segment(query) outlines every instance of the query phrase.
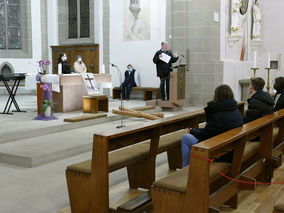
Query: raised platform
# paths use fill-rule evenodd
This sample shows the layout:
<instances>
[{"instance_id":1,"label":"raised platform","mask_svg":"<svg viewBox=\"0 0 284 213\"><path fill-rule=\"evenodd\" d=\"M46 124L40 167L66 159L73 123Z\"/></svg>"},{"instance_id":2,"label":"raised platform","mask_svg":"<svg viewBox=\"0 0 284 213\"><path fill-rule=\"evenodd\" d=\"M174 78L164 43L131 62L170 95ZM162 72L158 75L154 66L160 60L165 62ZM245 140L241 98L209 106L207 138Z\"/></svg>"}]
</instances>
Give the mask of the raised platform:
<instances>
[{"instance_id":1,"label":"raised platform","mask_svg":"<svg viewBox=\"0 0 284 213\"><path fill-rule=\"evenodd\" d=\"M106 114L101 114L102 117L94 120L89 120L76 123L69 123L27 131L20 131L5 135L0 138L0 162L28 168L37 166L76 155L88 152L92 150L93 136L94 131L105 131L107 125L107 129L115 129L119 123L120 117L119 115L113 115L106 117ZM125 125L136 125L146 121L142 119L128 119ZM133 109L142 110L150 110L151 112L156 111L154 107L143 106L145 107L136 107Z\"/></svg>"}]
</instances>

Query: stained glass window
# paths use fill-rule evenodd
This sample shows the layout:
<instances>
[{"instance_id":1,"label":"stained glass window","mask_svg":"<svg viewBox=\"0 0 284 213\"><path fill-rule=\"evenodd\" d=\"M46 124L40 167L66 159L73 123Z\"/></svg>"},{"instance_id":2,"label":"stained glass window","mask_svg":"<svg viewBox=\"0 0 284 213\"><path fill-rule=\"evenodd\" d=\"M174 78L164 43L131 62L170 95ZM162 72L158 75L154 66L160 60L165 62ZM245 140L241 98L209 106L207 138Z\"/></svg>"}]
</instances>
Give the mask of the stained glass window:
<instances>
[{"instance_id":1,"label":"stained glass window","mask_svg":"<svg viewBox=\"0 0 284 213\"><path fill-rule=\"evenodd\" d=\"M68 36L70 39L77 38L86 38L90 36L90 15L89 0L69 0L68 3L68 21L69 19L68 28Z\"/></svg>"},{"instance_id":2,"label":"stained glass window","mask_svg":"<svg viewBox=\"0 0 284 213\"><path fill-rule=\"evenodd\" d=\"M89 15L89 0L80 0L80 37L82 38L89 37L90 26Z\"/></svg>"},{"instance_id":3,"label":"stained glass window","mask_svg":"<svg viewBox=\"0 0 284 213\"><path fill-rule=\"evenodd\" d=\"M69 16L69 31L68 29L69 34L69 38L77 38L78 36L77 19L77 0L69 0L68 8L69 14L68 12Z\"/></svg>"},{"instance_id":4,"label":"stained glass window","mask_svg":"<svg viewBox=\"0 0 284 213\"><path fill-rule=\"evenodd\" d=\"M5 49L6 47L6 32L5 15L5 5L4 0L0 0L0 49Z\"/></svg>"},{"instance_id":5,"label":"stained glass window","mask_svg":"<svg viewBox=\"0 0 284 213\"><path fill-rule=\"evenodd\" d=\"M20 0L0 0L0 49L21 49L21 20Z\"/></svg>"}]
</instances>

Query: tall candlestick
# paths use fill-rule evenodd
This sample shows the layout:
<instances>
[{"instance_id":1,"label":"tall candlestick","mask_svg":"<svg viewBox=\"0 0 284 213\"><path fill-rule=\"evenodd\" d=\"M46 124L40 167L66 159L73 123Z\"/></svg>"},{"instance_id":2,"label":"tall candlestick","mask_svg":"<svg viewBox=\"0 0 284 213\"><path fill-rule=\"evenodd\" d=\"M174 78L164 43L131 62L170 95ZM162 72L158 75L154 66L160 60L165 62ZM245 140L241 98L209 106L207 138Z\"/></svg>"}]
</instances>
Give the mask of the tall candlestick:
<instances>
[{"instance_id":1,"label":"tall candlestick","mask_svg":"<svg viewBox=\"0 0 284 213\"><path fill-rule=\"evenodd\" d=\"M267 64L267 68L270 68L270 63L271 53L269 51L268 55Z\"/></svg>"},{"instance_id":2,"label":"tall candlestick","mask_svg":"<svg viewBox=\"0 0 284 213\"><path fill-rule=\"evenodd\" d=\"M270 90L270 72L271 68L264 68L267 70L268 74L267 77L268 75L267 80L267 92L271 91Z\"/></svg>"},{"instance_id":3,"label":"tall candlestick","mask_svg":"<svg viewBox=\"0 0 284 213\"><path fill-rule=\"evenodd\" d=\"M256 65L257 53L258 52L254 51L254 61L253 68L256 68Z\"/></svg>"}]
</instances>

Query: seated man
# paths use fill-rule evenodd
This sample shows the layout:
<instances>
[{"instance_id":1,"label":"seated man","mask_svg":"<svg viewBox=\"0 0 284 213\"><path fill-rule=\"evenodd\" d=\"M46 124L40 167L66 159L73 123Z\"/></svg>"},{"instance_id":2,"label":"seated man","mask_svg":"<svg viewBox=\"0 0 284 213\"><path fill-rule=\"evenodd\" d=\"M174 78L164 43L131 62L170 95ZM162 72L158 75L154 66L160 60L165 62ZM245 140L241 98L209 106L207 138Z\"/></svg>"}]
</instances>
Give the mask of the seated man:
<instances>
[{"instance_id":1,"label":"seated man","mask_svg":"<svg viewBox=\"0 0 284 213\"><path fill-rule=\"evenodd\" d=\"M250 86L249 88L252 95L250 99L248 99L248 110L247 110L244 118L244 122L247 123L274 112L274 101L272 97L268 92L264 92L263 89L265 85L265 81L261 78L252 78L251 81Z\"/></svg>"},{"instance_id":2,"label":"seated man","mask_svg":"<svg viewBox=\"0 0 284 213\"><path fill-rule=\"evenodd\" d=\"M274 88L276 91L276 93L274 97L275 106L274 107L274 111L277 111L284 108L284 77L279 77L275 79Z\"/></svg>"},{"instance_id":3,"label":"seated man","mask_svg":"<svg viewBox=\"0 0 284 213\"><path fill-rule=\"evenodd\" d=\"M83 61L81 56L79 55L77 55L76 59L77 59L74 64L74 68L75 72L79 74L86 73L87 71L87 69L85 63Z\"/></svg>"},{"instance_id":4,"label":"seated man","mask_svg":"<svg viewBox=\"0 0 284 213\"><path fill-rule=\"evenodd\" d=\"M131 88L134 87L139 86L139 75L137 69L136 71L130 63L127 67L127 69L124 74L122 81L121 89L122 91L122 98L128 100L129 100L130 95L131 91ZM126 94L125 93L125 88L127 89Z\"/></svg>"}]
</instances>

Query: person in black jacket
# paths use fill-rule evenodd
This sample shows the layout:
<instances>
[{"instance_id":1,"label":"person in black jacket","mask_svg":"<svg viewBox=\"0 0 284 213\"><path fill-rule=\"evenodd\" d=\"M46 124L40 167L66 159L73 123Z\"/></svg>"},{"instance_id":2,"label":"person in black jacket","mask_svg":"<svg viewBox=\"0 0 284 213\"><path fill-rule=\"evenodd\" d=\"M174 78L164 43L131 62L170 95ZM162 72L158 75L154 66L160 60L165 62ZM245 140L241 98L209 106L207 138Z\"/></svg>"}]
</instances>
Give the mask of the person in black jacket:
<instances>
[{"instance_id":1,"label":"person in black jacket","mask_svg":"<svg viewBox=\"0 0 284 213\"><path fill-rule=\"evenodd\" d=\"M62 74L71 74L72 70L71 72L71 67L67 62L67 58L66 54L61 53L58 58L57 60L58 64L61 64L62 66Z\"/></svg>"},{"instance_id":2,"label":"person in black jacket","mask_svg":"<svg viewBox=\"0 0 284 213\"><path fill-rule=\"evenodd\" d=\"M158 50L154 56L153 61L156 65L157 73L157 75L160 79L160 88L162 99L163 100L165 100L165 85L166 83L166 88L167 100L169 100L169 96L170 76L170 72L172 72L172 63L178 62L177 61L179 57L180 56L176 53L174 57L170 50L168 50L168 43L166 42L162 42L161 44L161 48L159 51ZM161 61L162 55L164 53L171 57L171 58L168 64L162 60Z\"/></svg>"},{"instance_id":3,"label":"person in black jacket","mask_svg":"<svg viewBox=\"0 0 284 213\"><path fill-rule=\"evenodd\" d=\"M275 103L274 107L274 111L277 111L284 108L284 77L279 77L275 79L274 88L277 91L274 97L274 103Z\"/></svg>"},{"instance_id":4,"label":"person in black jacket","mask_svg":"<svg viewBox=\"0 0 284 213\"><path fill-rule=\"evenodd\" d=\"M206 116L206 124L205 128L195 128L189 129L189 132L182 137L182 147L183 163L183 167L187 166L190 160L190 156L191 146L197 143L205 140L215 136L229 130L243 125L243 118L241 114L238 109L238 103L235 101L233 93L231 89L228 85L221 85L215 89L215 92L213 101L209 102L205 108L204 108Z\"/></svg>"},{"instance_id":5,"label":"person in black jacket","mask_svg":"<svg viewBox=\"0 0 284 213\"><path fill-rule=\"evenodd\" d=\"M131 64L130 63L127 67L127 69L124 74L121 87L122 93L122 98L128 100L129 100L131 91L132 86L133 87L135 87L139 86L138 71L135 70ZM125 89L127 89L126 94L125 96Z\"/></svg>"},{"instance_id":6,"label":"person in black jacket","mask_svg":"<svg viewBox=\"0 0 284 213\"><path fill-rule=\"evenodd\" d=\"M250 99L248 99L248 110L247 110L244 118L244 122L247 123L255 120L266 115L273 113L274 109L274 101L272 97L269 93L263 91L264 85L265 87L265 82L262 78L258 77L259 78L253 78L252 77L249 89L250 87L250 92L252 95Z\"/></svg>"}]
</instances>

